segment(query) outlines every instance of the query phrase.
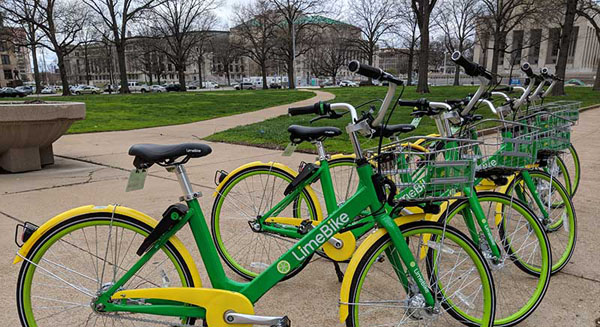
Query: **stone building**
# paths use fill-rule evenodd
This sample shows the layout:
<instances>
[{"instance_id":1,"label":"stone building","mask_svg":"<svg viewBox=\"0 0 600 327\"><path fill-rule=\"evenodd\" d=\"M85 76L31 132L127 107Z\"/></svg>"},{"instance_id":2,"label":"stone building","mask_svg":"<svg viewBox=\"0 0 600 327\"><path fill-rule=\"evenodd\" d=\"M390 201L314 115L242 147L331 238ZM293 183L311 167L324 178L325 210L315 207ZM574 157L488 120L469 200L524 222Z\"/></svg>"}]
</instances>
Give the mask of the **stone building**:
<instances>
[{"instance_id":1,"label":"stone building","mask_svg":"<svg viewBox=\"0 0 600 327\"><path fill-rule=\"evenodd\" d=\"M186 82L191 85L198 85L200 78L204 81L212 81L222 85L227 84L229 74L229 83L235 83L241 81L247 81L262 82L261 78L260 67L248 57L236 55L231 43L232 38L235 37L235 27L229 31L207 31L198 33L205 33L204 41L191 54L185 70ZM70 84L91 84L99 86L110 84L119 84L119 73L115 46L101 42L91 42L86 44L81 44L64 59ZM177 71L164 55L154 50L147 43L149 39L142 37L132 37L127 41L126 54L126 60L128 80L133 82L161 84L178 82ZM320 76L316 76L311 69L310 62L311 57L307 54L296 57L295 67L298 85L316 85ZM360 30L354 26L320 16L308 17L315 25L327 25L317 32L326 33L332 32L327 26L335 27L343 29L348 38L360 38ZM269 63L267 71L268 82L287 82L286 65L280 60L272 59ZM346 49L348 60L361 58L359 51L355 48ZM339 73L339 79L347 78L350 74L344 64Z\"/></svg>"},{"instance_id":2,"label":"stone building","mask_svg":"<svg viewBox=\"0 0 600 327\"><path fill-rule=\"evenodd\" d=\"M24 39L24 30L6 27L0 27L0 60L2 72L0 74L0 87L4 87L8 86L13 87L21 85L26 82L32 81L31 65L30 60L30 52L28 48L20 45L16 45L16 38L21 40Z\"/></svg>"},{"instance_id":3,"label":"stone building","mask_svg":"<svg viewBox=\"0 0 600 327\"><path fill-rule=\"evenodd\" d=\"M560 26L554 25L547 27L528 25L515 28L507 37L507 52L499 62L498 73L508 76L513 70L513 76L520 76L519 65L528 61L536 72L543 67L548 67L553 73L557 61L560 39ZM577 78L587 83L592 83L600 57L600 46L590 23L586 19L579 17L575 22L572 41L570 45L566 70L566 79ZM493 36L478 28L477 42L474 51L474 60L488 69L491 69L492 61ZM597 22L600 23L600 17Z\"/></svg>"}]
</instances>

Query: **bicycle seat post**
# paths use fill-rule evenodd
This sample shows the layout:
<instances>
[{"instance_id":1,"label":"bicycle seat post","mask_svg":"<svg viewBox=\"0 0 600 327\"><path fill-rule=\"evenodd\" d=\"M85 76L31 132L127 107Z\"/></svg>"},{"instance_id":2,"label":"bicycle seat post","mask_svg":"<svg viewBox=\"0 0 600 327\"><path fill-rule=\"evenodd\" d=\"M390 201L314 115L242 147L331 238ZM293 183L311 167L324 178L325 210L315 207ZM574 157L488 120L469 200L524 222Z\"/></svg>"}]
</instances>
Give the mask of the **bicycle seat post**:
<instances>
[{"instance_id":1,"label":"bicycle seat post","mask_svg":"<svg viewBox=\"0 0 600 327\"><path fill-rule=\"evenodd\" d=\"M318 160L321 161L328 160L328 157L322 142L320 141L315 141L311 143L313 143L317 149L318 156Z\"/></svg>"},{"instance_id":2,"label":"bicycle seat post","mask_svg":"<svg viewBox=\"0 0 600 327\"><path fill-rule=\"evenodd\" d=\"M182 200L189 201L200 196L200 193L193 191L191 182L189 180L187 173L183 164L176 164L167 168L168 171L174 171L177 176L178 181L183 192L183 196L179 199Z\"/></svg>"}]
</instances>

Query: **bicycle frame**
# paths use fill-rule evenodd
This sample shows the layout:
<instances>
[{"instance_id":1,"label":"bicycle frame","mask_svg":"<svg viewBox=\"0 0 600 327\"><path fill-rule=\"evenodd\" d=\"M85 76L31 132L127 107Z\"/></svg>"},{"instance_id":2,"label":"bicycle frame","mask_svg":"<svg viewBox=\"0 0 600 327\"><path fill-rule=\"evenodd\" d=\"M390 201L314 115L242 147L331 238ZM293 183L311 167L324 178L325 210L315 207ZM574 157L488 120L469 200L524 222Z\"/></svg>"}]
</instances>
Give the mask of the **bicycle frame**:
<instances>
[{"instance_id":1,"label":"bicycle frame","mask_svg":"<svg viewBox=\"0 0 600 327\"><path fill-rule=\"evenodd\" d=\"M151 303L152 305L131 304L124 300L116 303L110 300L120 299L120 289L129 279L133 277L168 240L172 236L187 224L189 224L213 288L240 293L254 304L290 271L295 268L327 242L331 237L349 224L355 216L367 209L371 212L376 223L387 230L399 255L389 259L395 265L403 285L408 290L409 286L406 277L406 272L410 274L429 306L434 306L435 300L429 289L423 274L415 264L415 260L400 230L383 208L383 204L379 200L372 181L373 169L364 159L357 167L360 182L357 192L336 209L325 219L301 238L284 254L250 282L242 283L229 279L226 275L213 242L201 208L197 199L193 197L186 201L189 209L186 215L168 232L162 235L156 243L117 281L105 292L99 295L94 305L101 305L105 312L119 311L123 312L148 313L172 316L205 318L206 310L181 303L163 300L154 300L150 297L145 303ZM179 181L188 180L183 170L184 178Z\"/></svg>"}]
</instances>

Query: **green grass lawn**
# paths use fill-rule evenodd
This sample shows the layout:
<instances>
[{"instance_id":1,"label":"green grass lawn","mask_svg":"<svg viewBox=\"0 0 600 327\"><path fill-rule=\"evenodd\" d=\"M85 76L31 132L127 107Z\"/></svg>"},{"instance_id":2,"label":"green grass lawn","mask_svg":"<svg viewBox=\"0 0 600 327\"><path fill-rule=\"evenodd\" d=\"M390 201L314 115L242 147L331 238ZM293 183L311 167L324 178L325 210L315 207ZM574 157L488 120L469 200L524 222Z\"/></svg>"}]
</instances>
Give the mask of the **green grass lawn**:
<instances>
[{"instance_id":1,"label":"green grass lawn","mask_svg":"<svg viewBox=\"0 0 600 327\"><path fill-rule=\"evenodd\" d=\"M125 130L188 123L248 112L283 104L295 102L313 97L315 93L291 90L261 90L249 91L221 91L207 92L165 93L118 95L89 95L62 97L42 98L42 100L53 101L74 101L86 103L86 119L73 124L67 133L78 133Z\"/></svg>"},{"instance_id":2,"label":"green grass lawn","mask_svg":"<svg viewBox=\"0 0 600 327\"><path fill-rule=\"evenodd\" d=\"M208 136L207 140L212 141L251 145L276 149L284 149L289 142L288 126L294 124L310 126L309 120L316 116L308 115L291 117L284 115L261 122L244 126L240 126ZM346 102L356 106L370 100L384 97L387 89L386 87L361 87L357 88L333 88L324 90L335 94L335 102ZM441 101L447 99L461 98L475 91L477 87L465 86L458 87L452 86L431 87L431 93L425 95L417 94L414 87L407 87L402 97L404 99L416 99L425 97L432 101ZM336 120L323 119L313 124L313 126L336 126L344 131L343 135L325 141L326 150L330 153L342 152L351 154L352 148L348 136L344 130L349 121L349 116ZM600 103L600 93L592 91L591 88L573 87L566 88L568 97L548 98L547 102L559 99L574 99L582 101L582 107ZM390 121L390 124L409 123L413 120L410 114L411 108L397 107ZM403 136L418 135L425 135L438 132L433 122L429 117L424 117L418 129ZM377 140L368 140L362 139L361 143L364 149L377 146ZM487 107L483 107L476 112L488 118L494 117ZM299 150L314 152L314 147L310 144L305 142L298 147ZM363 107L362 110L368 110L368 107ZM378 109L380 104L376 103Z\"/></svg>"}]
</instances>

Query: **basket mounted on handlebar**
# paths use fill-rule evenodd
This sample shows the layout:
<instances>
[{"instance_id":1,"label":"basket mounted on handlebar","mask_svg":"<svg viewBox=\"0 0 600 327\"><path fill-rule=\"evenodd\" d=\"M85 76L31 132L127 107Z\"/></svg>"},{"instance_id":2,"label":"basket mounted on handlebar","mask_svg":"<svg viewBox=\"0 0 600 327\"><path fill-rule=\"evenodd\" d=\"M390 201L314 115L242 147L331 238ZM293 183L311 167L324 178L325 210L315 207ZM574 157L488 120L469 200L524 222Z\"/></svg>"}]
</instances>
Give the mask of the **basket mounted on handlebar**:
<instances>
[{"instance_id":1,"label":"basket mounted on handlebar","mask_svg":"<svg viewBox=\"0 0 600 327\"><path fill-rule=\"evenodd\" d=\"M538 128L537 145L538 153L538 157L542 158L562 152L568 149L570 145L571 127L577 122L579 115L579 102L569 101L561 101L531 108L532 114L518 118L520 121Z\"/></svg>"},{"instance_id":2,"label":"basket mounted on handlebar","mask_svg":"<svg viewBox=\"0 0 600 327\"><path fill-rule=\"evenodd\" d=\"M474 147L471 157L477 161L477 175L482 176L489 174L493 174L501 176L506 175L510 175L517 171L524 169L535 162L537 158L537 146L536 141L539 129L536 127L517 122L498 119L485 119L472 124L463 130L463 137L469 137L483 142L480 146Z\"/></svg>"},{"instance_id":3,"label":"basket mounted on handlebar","mask_svg":"<svg viewBox=\"0 0 600 327\"><path fill-rule=\"evenodd\" d=\"M472 152L472 148L479 144L479 141L434 137L410 137L385 145L379 154L377 148L366 150L366 157L383 176L394 182L397 188L397 194L396 199L400 202L431 202L463 197L463 188L473 188L476 163L472 158L468 158L464 155ZM426 152L422 152L409 145L418 141L424 141L433 145Z\"/></svg>"}]
</instances>

